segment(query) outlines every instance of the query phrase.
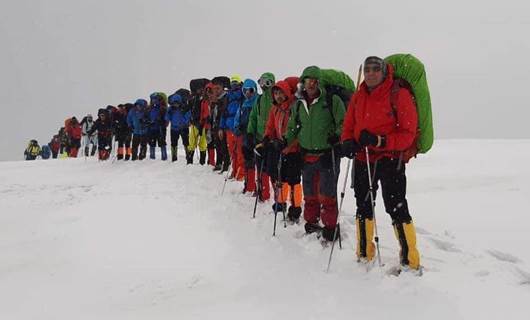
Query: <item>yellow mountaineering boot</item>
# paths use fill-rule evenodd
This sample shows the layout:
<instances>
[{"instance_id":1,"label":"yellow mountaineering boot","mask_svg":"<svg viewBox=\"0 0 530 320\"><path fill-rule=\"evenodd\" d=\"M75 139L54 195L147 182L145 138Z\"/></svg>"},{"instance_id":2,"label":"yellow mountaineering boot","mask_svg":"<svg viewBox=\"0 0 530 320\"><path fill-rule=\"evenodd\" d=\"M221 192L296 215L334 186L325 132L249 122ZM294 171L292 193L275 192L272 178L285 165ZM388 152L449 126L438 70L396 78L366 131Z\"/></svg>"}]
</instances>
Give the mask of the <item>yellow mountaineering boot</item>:
<instances>
[{"instance_id":1,"label":"yellow mountaineering boot","mask_svg":"<svg viewBox=\"0 0 530 320\"><path fill-rule=\"evenodd\" d=\"M372 261L375 256L375 246L373 241L374 235L374 223L372 219L362 218L356 217L357 238L357 242L356 253L359 261Z\"/></svg>"},{"instance_id":2,"label":"yellow mountaineering boot","mask_svg":"<svg viewBox=\"0 0 530 320\"><path fill-rule=\"evenodd\" d=\"M420 268L420 256L418 251L416 247L416 234L414 225L413 225L412 221L408 223L393 223L395 235L400 245L400 263L405 266L407 266L412 269L417 270Z\"/></svg>"}]
</instances>

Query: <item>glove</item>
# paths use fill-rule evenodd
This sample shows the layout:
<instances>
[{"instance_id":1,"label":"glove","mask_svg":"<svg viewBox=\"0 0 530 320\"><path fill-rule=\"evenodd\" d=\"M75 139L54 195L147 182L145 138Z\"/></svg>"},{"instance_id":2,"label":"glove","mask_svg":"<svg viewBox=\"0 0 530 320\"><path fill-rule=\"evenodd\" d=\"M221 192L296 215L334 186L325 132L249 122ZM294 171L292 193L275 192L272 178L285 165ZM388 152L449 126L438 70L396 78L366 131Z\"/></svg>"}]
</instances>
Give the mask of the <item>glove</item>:
<instances>
[{"instance_id":1,"label":"glove","mask_svg":"<svg viewBox=\"0 0 530 320\"><path fill-rule=\"evenodd\" d=\"M287 146L287 144L284 139L275 139L271 141L271 147L280 152Z\"/></svg>"},{"instance_id":2,"label":"glove","mask_svg":"<svg viewBox=\"0 0 530 320\"><path fill-rule=\"evenodd\" d=\"M361 149L361 147L355 140L351 139L352 140L347 140L341 143L341 151L343 156L353 159L354 158L356 153Z\"/></svg>"},{"instance_id":3,"label":"glove","mask_svg":"<svg viewBox=\"0 0 530 320\"><path fill-rule=\"evenodd\" d=\"M335 134L330 135L327 139L327 142L332 146L336 145L340 140L339 136Z\"/></svg>"},{"instance_id":4,"label":"glove","mask_svg":"<svg viewBox=\"0 0 530 320\"><path fill-rule=\"evenodd\" d=\"M246 147L250 149L254 149L255 143L253 134L247 133L245 141Z\"/></svg>"},{"instance_id":5,"label":"glove","mask_svg":"<svg viewBox=\"0 0 530 320\"><path fill-rule=\"evenodd\" d=\"M364 147L368 146L381 147L385 147L386 143L386 137L384 136L379 136L371 133L366 130L362 130L360 135L359 142L360 145Z\"/></svg>"}]
</instances>

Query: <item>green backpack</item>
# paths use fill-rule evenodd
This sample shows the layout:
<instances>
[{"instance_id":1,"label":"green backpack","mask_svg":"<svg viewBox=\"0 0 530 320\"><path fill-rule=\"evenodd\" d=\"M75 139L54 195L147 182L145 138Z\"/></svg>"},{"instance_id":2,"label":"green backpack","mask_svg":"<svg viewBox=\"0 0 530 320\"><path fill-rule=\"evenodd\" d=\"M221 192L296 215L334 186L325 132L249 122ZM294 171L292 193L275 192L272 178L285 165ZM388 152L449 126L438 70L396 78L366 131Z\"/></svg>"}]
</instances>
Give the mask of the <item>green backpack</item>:
<instances>
[{"instance_id":1,"label":"green backpack","mask_svg":"<svg viewBox=\"0 0 530 320\"><path fill-rule=\"evenodd\" d=\"M392 106L395 110L395 103L397 92L401 87L410 90L414 98L418 115L418 132L416 140L417 153L426 153L431 149L434 139L431 102L425 69L423 63L411 54L395 54L384 58L385 62L394 66L394 82L391 95L391 100Z\"/></svg>"},{"instance_id":2,"label":"green backpack","mask_svg":"<svg viewBox=\"0 0 530 320\"><path fill-rule=\"evenodd\" d=\"M321 76L320 83L325 89L328 94L328 97L331 99L333 95L339 96L344 103L347 108L350 99L356 89L354 81L345 73L341 71L333 69L321 69Z\"/></svg>"}]
</instances>

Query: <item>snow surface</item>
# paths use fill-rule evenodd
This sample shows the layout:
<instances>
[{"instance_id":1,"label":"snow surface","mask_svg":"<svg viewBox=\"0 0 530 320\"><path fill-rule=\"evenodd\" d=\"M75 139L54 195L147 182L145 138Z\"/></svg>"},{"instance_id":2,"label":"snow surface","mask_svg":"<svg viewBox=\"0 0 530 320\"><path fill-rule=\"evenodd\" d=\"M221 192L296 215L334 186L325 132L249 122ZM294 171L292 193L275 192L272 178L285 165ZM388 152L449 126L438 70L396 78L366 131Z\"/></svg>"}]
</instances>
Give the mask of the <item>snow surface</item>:
<instances>
[{"instance_id":1,"label":"snow surface","mask_svg":"<svg viewBox=\"0 0 530 320\"><path fill-rule=\"evenodd\" d=\"M273 215L269 203L259 204L256 219L251 219L254 198L240 194L241 184L229 180L224 195L219 195L225 178L200 165L187 166L180 160L176 163L153 161L118 163L79 159L0 163L0 319L346 319L500 319L523 319L529 312L530 290L529 209L530 203L530 140L443 140L437 142L431 153L412 161L408 167L409 203L418 231L418 242L425 272L422 278L405 273L398 277L387 275L386 271L397 264L397 243L379 198L377 211L384 267L367 268L356 263L353 250L353 194L348 188L342 215L344 237L342 250L336 250L330 273L325 273L329 251L314 236L303 236L303 225L278 226L277 237L272 238ZM341 187L346 163L343 159L340 183Z\"/></svg>"}]
</instances>

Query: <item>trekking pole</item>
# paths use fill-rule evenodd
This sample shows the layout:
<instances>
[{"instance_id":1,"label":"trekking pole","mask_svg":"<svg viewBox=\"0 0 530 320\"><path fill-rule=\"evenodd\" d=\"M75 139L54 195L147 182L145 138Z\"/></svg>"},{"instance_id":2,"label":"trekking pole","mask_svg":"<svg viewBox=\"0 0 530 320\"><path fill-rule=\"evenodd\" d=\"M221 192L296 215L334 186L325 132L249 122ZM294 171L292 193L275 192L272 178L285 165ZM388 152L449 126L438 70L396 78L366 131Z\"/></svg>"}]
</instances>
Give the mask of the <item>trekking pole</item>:
<instances>
[{"instance_id":1,"label":"trekking pole","mask_svg":"<svg viewBox=\"0 0 530 320\"><path fill-rule=\"evenodd\" d=\"M368 147L365 147L368 174L369 184L369 189L371 201L373 217L375 233L375 235L374 239L376 243L377 253L378 257L378 261L379 267L382 267L381 259L379 242L378 231L376 220L375 209L375 201L374 197L373 190L372 178L370 172L371 172Z\"/></svg>"},{"instance_id":2,"label":"trekking pole","mask_svg":"<svg viewBox=\"0 0 530 320\"><path fill-rule=\"evenodd\" d=\"M256 215L256 211L257 207L258 199L261 193L261 173L263 169L264 160L262 159L261 161L260 168L258 172L258 176L257 183L258 181L257 191L257 195L255 201L253 213L253 217L252 218L254 219ZM254 161L255 163L259 155L260 158L262 156L254 149Z\"/></svg>"},{"instance_id":3,"label":"trekking pole","mask_svg":"<svg viewBox=\"0 0 530 320\"><path fill-rule=\"evenodd\" d=\"M333 253L338 231L340 230L340 225L338 221L339 219L340 211L341 210L337 209L337 222L334 231L332 245L328 261L327 270L326 268L326 273L329 272L330 266L332 259ZM335 149L332 146L332 165L335 181L337 181L338 177L336 171ZM342 248L341 241L341 237L339 234L339 247ZM348 166L346 174L346 178L347 180L347 174L350 166L350 162L348 162ZM346 180L345 180L344 185L344 190L346 184ZM342 199L341 201L341 208L342 206Z\"/></svg>"}]
</instances>

